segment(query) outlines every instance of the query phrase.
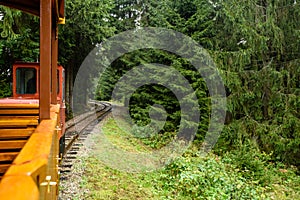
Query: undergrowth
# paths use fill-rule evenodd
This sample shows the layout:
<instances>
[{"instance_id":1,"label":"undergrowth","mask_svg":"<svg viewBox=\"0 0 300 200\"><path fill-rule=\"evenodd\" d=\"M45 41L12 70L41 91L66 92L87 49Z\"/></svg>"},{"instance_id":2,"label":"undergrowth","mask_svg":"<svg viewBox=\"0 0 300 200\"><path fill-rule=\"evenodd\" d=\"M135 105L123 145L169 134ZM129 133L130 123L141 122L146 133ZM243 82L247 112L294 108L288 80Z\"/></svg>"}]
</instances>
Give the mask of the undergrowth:
<instances>
[{"instance_id":1,"label":"undergrowth","mask_svg":"<svg viewBox=\"0 0 300 200\"><path fill-rule=\"evenodd\" d=\"M196 145L192 145L182 156L178 157L172 162L160 169L150 172L132 173L124 172L109 167L104 163L98 159L97 155L91 155L83 159L85 164L85 177L81 187L86 188L90 191L84 199L221 199L300 199L300 178L297 174L297 169L292 166L287 166L279 162L273 162L270 154L260 152L258 148L254 148L249 141L249 145L245 145L239 150L235 150L228 152L223 152L222 157L210 152L205 158L199 156L198 150ZM126 150L135 151L149 151L149 146L118 128L114 121L111 117L104 125L102 130L104 135L111 139L114 144ZM95 141L98 146L102 144ZM97 140L96 134L94 139ZM118 158L121 160L125 158Z\"/></svg>"}]
</instances>

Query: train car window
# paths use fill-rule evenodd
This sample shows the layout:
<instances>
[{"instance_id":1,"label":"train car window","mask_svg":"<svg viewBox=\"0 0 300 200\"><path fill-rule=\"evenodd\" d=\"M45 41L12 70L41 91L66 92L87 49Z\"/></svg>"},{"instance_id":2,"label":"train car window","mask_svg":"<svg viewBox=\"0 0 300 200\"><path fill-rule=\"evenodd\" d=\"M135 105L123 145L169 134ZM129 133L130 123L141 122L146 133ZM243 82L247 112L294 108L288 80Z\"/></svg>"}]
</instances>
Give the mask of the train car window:
<instances>
[{"instance_id":1,"label":"train car window","mask_svg":"<svg viewBox=\"0 0 300 200\"><path fill-rule=\"evenodd\" d=\"M16 90L17 94L34 94L37 92L36 89L36 82L37 82L36 78L37 70L34 68L17 68L16 71L16 81L17 79L16 86Z\"/></svg>"}]
</instances>

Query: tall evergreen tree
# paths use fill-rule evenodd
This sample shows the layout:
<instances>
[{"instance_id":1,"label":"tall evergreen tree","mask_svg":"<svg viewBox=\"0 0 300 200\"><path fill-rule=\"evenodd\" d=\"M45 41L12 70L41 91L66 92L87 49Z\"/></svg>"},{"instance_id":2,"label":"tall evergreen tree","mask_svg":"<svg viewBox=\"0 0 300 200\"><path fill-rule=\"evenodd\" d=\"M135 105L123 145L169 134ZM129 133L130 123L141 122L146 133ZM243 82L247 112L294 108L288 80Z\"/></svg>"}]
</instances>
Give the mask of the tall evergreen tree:
<instances>
[{"instance_id":1,"label":"tall evergreen tree","mask_svg":"<svg viewBox=\"0 0 300 200\"><path fill-rule=\"evenodd\" d=\"M200 42L210 51L223 75L228 93L228 124L225 128L220 146L227 143L229 148L235 148L250 141L259 146L263 151L274 152L274 158L297 164L299 164L299 117L298 113L299 109L299 50L300 46L298 33L300 26L297 16L300 10L297 1L256 1L252 0L238 1L200 1L205 9L198 9L197 13L188 21L186 27L187 33Z\"/></svg>"},{"instance_id":2,"label":"tall evergreen tree","mask_svg":"<svg viewBox=\"0 0 300 200\"><path fill-rule=\"evenodd\" d=\"M68 105L72 106L73 85L78 71L84 59L103 39L112 35L115 29L112 24L110 12L113 7L113 3L109 0L102 1L98 0L81 1L77 0L73 1L66 1L66 24L60 29L59 54L59 61L66 69L66 95L69 99L66 99ZM90 71L87 74L91 76L83 80L81 86L82 95L76 97L79 102L84 106L90 92L89 89L90 88L94 73Z\"/></svg>"}]
</instances>

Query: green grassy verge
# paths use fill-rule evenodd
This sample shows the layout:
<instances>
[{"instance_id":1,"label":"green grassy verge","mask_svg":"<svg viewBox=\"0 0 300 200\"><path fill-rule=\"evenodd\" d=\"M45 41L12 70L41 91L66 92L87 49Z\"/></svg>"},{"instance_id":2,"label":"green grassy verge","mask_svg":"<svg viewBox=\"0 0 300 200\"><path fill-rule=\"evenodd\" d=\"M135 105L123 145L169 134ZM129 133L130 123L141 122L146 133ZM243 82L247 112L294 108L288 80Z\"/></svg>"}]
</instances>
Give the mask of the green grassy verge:
<instances>
[{"instance_id":1,"label":"green grassy verge","mask_svg":"<svg viewBox=\"0 0 300 200\"><path fill-rule=\"evenodd\" d=\"M268 156L253 149L246 148L242 151L228 153L221 157L211 154L204 158L198 157L196 147L192 146L183 156L177 158L173 162L161 169L152 172L130 173L123 171L119 171L108 166L99 159L98 153L82 158L82 162L85 168L84 176L81 182L81 187L89 190L84 199L192 199L300 199L300 177L296 174L297 170L292 167L287 167L280 163L272 163L268 162ZM114 120L111 117L103 126L102 133L112 144L127 152L147 152L152 149L138 139L126 133L118 127ZM102 146L101 142L103 138L99 134L95 134L92 138L95 146ZM125 160L121 156L118 160Z\"/></svg>"}]
</instances>

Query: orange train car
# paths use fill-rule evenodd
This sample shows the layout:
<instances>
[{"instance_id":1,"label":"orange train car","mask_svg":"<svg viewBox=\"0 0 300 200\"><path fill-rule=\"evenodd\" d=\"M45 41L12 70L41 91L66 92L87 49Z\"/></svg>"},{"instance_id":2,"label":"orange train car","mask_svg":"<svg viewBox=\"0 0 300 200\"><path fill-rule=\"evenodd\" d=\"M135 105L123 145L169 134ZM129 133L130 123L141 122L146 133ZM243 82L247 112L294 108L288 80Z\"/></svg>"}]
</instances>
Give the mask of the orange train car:
<instances>
[{"instance_id":1,"label":"orange train car","mask_svg":"<svg viewBox=\"0 0 300 200\"><path fill-rule=\"evenodd\" d=\"M13 65L13 77L12 92L13 96L12 97L0 99L0 104L1 106L12 104L16 106L18 104L25 104L35 105L37 108L39 105L39 98L40 94L39 90L39 67L40 69L39 63L19 62ZM64 91L65 81L65 71L63 67L59 65L57 68L57 78L56 76L57 84L57 103L60 104L60 126L62 129L61 133L59 134L59 138L61 138L64 132L65 118L65 95Z\"/></svg>"},{"instance_id":2,"label":"orange train car","mask_svg":"<svg viewBox=\"0 0 300 200\"><path fill-rule=\"evenodd\" d=\"M35 153L31 155L29 153L30 158L25 158L24 163L30 162L34 159L33 155L38 155L42 153L41 148L48 147L48 149L55 149L53 155L43 160L47 163L47 159L59 159L64 150L65 111L64 92L64 80L65 74L63 66L57 66L57 75L56 79L57 83L57 105L53 105L51 108L52 114L55 118L55 122L47 123L44 126L39 117L40 79L39 73L40 67L39 63L17 63L13 65L13 72L12 97L0 99L0 178L8 176L10 170L17 164L18 157L22 157L22 153L25 151L25 147L35 133L40 136L40 140L35 141L41 144L44 142L44 136L37 132L47 132L49 127L51 132L56 131L53 135L52 142L42 145L45 147L40 147L35 144L35 149L29 146L29 151L34 151ZM57 170L54 170L55 176L57 177L55 182L58 183L58 160L56 160L55 163ZM5 191L10 186L6 184ZM0 186L0 200L1 196L1 183ZM34 168L29 170L36 170ZM48 183L44 181L43 183Z\"/></svg>"},{"instance_id":3,"label":"orange train car","mask_svg":"<svg viewBox=\"0 0 300 200\"><path fill-rule=\"evenodd\" d=\"M0 199L12 200L25 199L37 200L38 199L58 199L58 194L59 174L58 169L60 154L63 150L64 126L64 71L63 67L57 65L58 49L58 24L64 24L65 20L65 0L1 0L0 4L11 8L20 10L40 17L40 59L39 63L15 63L13 67L13 96L10 98L0 99Z\"/></svg>"},{"instance_id":4,"label":"orange train car","mask_svg":"<svg viewBox=\"0 0 300 200\"><path fill-rule=\"evenodd\" d=\"M39 71L40 67L39 63L18 62L13 65L13 77L12 92L13 94L12 98L0 99L0 103L25 103L23 104L29 103L33 104L38 103L40 91L39 93ZM57 84L57 91L56 89L57 97L57 103L60 104L60 125L62 128L61 135L60 133L59 138L61 138L64 132L65 118L65 95L64 91L65 83L65 71L63 67L59 65L56 72L57 76L56 78Z\"/></svg>"}]
</instances>

